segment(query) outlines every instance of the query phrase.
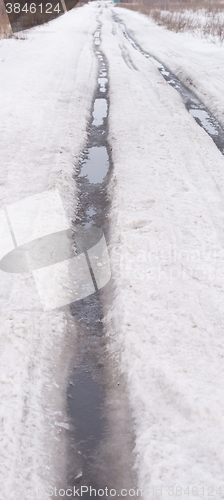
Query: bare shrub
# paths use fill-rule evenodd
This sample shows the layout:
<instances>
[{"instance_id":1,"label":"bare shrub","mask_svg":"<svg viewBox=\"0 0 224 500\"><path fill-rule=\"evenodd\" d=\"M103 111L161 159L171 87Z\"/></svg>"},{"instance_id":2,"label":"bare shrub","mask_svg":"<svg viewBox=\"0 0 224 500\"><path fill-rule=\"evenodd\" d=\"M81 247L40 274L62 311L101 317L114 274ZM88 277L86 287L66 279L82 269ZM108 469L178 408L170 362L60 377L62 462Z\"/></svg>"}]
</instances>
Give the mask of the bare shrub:
<instances>
[{"instance_id":1,"label":"bare shrub","mask_svg":"<svg viewBox=\"0 0 224 500\"><path fill-rule=\"evenodd\" d=\"M211 34L215 37L217 37L221 44L224 42L224 21L218 20L216 22L212 24L211 29Z\"/></svg>"}]
</instances>

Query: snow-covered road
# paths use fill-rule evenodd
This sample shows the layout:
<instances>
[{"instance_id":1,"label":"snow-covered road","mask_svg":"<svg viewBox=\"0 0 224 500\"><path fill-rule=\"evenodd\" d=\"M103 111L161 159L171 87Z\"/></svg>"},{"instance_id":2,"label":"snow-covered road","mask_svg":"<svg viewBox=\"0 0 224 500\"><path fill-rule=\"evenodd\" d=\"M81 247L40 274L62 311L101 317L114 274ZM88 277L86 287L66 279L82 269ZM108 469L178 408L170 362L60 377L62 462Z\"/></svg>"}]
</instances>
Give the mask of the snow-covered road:
<instances>
[{"instance_id":1,"label":"snow-covered road","mask_svg":"<svg viewBox=\"0 0 224 500\"><path fill-rule=\"evenodd\" d=\"M101 48L107 59L109 75L109 144L112 149L113 173L107 190L111 200L109 246L113 279L113 292L107 305L104 323L110 358L127 382L127 391L134 419L135 446L134 455L139 488L145 489L144 500L152 499L156 488L163 489L160 496L165 500L173 496L193 495L192 487L197 486L198 498L207 498L221 487L216 498L224 498L223 468L224 464L224 402L223 330L224 312L224 158L212 141L186 110L178 93L167 84L153 63L135 51L112 16L113 7L108 3L93 2L27 34L25 40L2 40L0 48L1 71L0 88L2 165L0 187L1 206L8 205L27 196L58 187L70 221L74 217L76 206L76 186L73 177L73 169L86 142L86 129L96 85L97 63L93 47L93 34L96 29L99 10L102 26ZM1 271L1 355L0 378L1 422L1 498L13 499L16 488L41 488L64 483L66 472L66 441L64 433L67 374L73 340L68 326L71 322L69 308L43 313L33 281L29 276L7 275ZM207 42L198 40L194 47L194 55L187 48L194 40L183 34L182 55L175 41L180 35L170 34L139 14L119 9L118 15L132 32L138 42L175 71L178 59L178 74L191 79L198 93L221 121L223 110L223 70L212 75L213 61L208 58L212 50L216 55L216 63L220 65L224 49L213 47ZM207 95L194 67L201 64L201 43L207 66L206 81Z\"/></svg>"},{"instance_id":2,"label":"snow-covered road","mask_svg":"<svg viewBox=\"0 0 224 500\"><path fill-rule=\"evenodd\" d=\"M1 208L29 196L58 187L69 222L74 217L76 204L76 187L73 177L74 169L87 138L86 128L90 115L97 74L97 64L92 48L93 44L92 35L96 27L95 18L85 13L85 9L78 9L48 25L39 27L24 34L24 40L7 39L0 42L1 64L0 89L1 129L0 141L1 155L0 190ZM12 499L20 487L24 491L42 489L49 485L65 484L66 462L62 456L66 454L64 421L66 402L67 371L69 366L72 334L68 329L69 312L65 309L43 312L33 277L29 275L7 274L1 271L0 293L1 321L0 401L1 414L0 449L1 462L0 469L0 499ZM21 498L25 498L25 493L20 493Z\"/></svg>"}]
</instances>

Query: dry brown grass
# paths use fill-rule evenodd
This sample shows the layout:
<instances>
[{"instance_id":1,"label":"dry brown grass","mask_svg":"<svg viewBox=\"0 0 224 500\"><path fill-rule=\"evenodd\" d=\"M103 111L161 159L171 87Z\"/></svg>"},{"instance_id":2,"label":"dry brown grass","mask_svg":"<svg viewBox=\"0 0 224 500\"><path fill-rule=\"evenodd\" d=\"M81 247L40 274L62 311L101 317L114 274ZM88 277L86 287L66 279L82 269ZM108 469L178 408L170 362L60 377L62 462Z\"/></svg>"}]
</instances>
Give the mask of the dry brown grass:
<instances>
[{"instance_id":1,"label":"dry brown grass","mask_svg":"<svg viewBox=\"0 0 224 500\"><path fill-rule=\"evenodd\" d=\"M121 3L116 5L121 7L124 6L129 8L133 10L139 10L141 7L141 11L145 13L149 13L153 9L164 10L168 10L172 12L179 11L187 10L196 11L205 9L207 11L214 12L218 12L224 11L224 0L162 0L140 0L136 1L132 0L121 0Z\"/></svg>"},{"instance_id":2,"label":"dry brown grass","mask_svg":"<svg viewBox=\"0 0 224 500\"><path fill-rule=\"evenodd\" d=\"M138 11L150 16L159 25L164 26L168 29L177 32L184 32L189 31L209 39L214 42L219 42L221 45L224 41L224 2L217 0L213 2L210 0L195 0L191 1L185 0L181 1L151 0L143 0L137 3L131 2L123 2L117 5L121 7L123 6L132 10Z\"/></svg>"}]
</instances>

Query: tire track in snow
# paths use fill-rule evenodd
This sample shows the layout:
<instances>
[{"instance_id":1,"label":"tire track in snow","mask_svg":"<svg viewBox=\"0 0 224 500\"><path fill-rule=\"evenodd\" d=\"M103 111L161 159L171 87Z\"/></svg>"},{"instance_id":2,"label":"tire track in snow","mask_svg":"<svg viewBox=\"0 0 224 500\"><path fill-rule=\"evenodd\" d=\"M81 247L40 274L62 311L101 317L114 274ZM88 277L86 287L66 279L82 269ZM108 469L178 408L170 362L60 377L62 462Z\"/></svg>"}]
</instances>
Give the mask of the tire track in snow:
<instances>
[{"instance_id":1,"label":"tire track in snow","mask_svg":"<svg viewBox=\"0 0 224 500\"><path fill-rule=\"evenodd\" d=\"M130 480L131 473L129 469L130 455L132 445L131 424L127 435L124 428L130 420L127 414L127 408L125 392L125 385L117 381L117 373L107 352L107 338L103 327L104 311L108 306L108 302L111 292L111 283L93 294L72 304L71 309L73 315L78 325L78 342L75 358L75 363L68 390L68 405L73 426L70 434L72 451L69 469L69 483L77 488L84 485L88 488L93 487L96 491L96 499L112 498L113 495L98 496L97 490L126 488ZM76 178L79 194L79 204L75 223L84 227L97 227L107 234L108 195L107 188L112 172L112 166L111 153L107 138L108 127L109 97L108 71L106 60L101 48L101 26L100 13L97 15L98 27L94 34L94 51L98 61L98 82L93 104L91 122L88 129L88 141L76 173ZM90 495L87 491L81 497L88 499ZM120 460L120 456L126 453L126 460ZM119 404L119 411L115 409ZM122 407L122 416L119 414Z\"/></svg>"},{"instance_id":2,"label":"tire track in snow","mask_svg":"<svg viewBox=\"0 0 224 500\"><path fill-rule=\"evenodd\" d=\"M120 28L124 36L136 51L137 51L156 66L167 83L177 91L180 95L186 108L198 124L213 141L221 153L224 155L224 130L218 121L194 93L183 84L176 75L166 68L164 64L144 50L142 48L128 30L124 22L120 20L113 10L112 17L115 22ZM211 170L204 169L203 178L200 173L196 171L194 166L189 161L188 168L188 172L196 185L204 204L209 217L213 226L217 231L220 243L224 248L224 220L222 214L224 210L224 196L220 189L219 181ZM125 51L122 48L122 54ZM134 65L131 66L136 69Z\"/></svg>"},{"instance_id":3,"label":"tire track in snow","mask_svg":"<svg viewBox=\"0 0 224 500\"><path fill-rule=\"evenodd\" d=\"M212 139L223 155L224 153L224 131L218 121L203 104L169 69L155 57L144 51L129 32L123 21L121 21L114 11L112 15L115 22L119 24L120 28L126 39L130 42L134 49L140 52L146 58L153 62L169 85L176 89L180 94L187 109L197 122L208 134Z\"/></svg>"}]
</instances>

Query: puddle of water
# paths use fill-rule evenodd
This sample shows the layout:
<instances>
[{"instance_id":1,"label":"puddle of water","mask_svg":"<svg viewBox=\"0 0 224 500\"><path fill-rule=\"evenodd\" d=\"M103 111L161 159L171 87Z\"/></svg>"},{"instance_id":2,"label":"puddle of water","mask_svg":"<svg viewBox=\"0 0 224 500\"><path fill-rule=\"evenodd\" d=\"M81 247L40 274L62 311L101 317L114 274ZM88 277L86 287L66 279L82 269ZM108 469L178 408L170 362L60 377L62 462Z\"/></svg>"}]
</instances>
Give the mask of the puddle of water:
<instances>
[{"instance_id":1,"label":"puddle of water","mask_svg":"<svg viewBox=\"0 0 224 500\"><path fill-rule=\"evenodd\" d=\"M193 93L193 92L182 84L180 80L159 61L153 56L142 49L131 36L123 22L120 21L117 15L113 13L113 20L118 23L124 35L134 48L156 65L162 75L169 85L176 89L180 94L187 109L197 122L210 136L223 155L224 153L224 131L217 120Z\"/></svg>"},{"instance_id":2,"label":"puddle of water","mask_svg":"<svg viewBox=\"0 0 224 500\"><path fill-rule=\"evenodd\" d=\"M161 69L161 74L164 76L169 76L169 72L164 69Z\"/></svg>"},{"instance_id":3,"label":"puddle of water","mask_svg":"<svg viewBox=\"0 0 224 500\"><path fill-rule=\"evenodd\" d=\"M145 57L150 59L153 64L155 64L157 68L161 71L164 69L163 65L158 61L152 57L150 57L147 53Z\"/></svg>"},{"instance_id":4,"label":"puddle of water","mask_svg":"<svg viewBox=\"0 0 224 500\"><path fill-rule=\"evenodd\" d=\"M71 305L71 311L74 316L79 327L79 338L76 356L75 367L68 390L68 400L69 410L74 430L72 436L73 443L72 447L75 451L75 456L80 466L80 473L75 475L71 464L70 481L76 485L80 483L94 487L97 482L94 471L94 466L97 455L98 449L105 432L105 421L103 411L103 388L105 381L104 371L105 341L103 336L102 317L101 291L99 290L91 295ZM102 52L97 47L95 51L99 62L98 81L96 96L93 107L92 120L89 130L89 141L80 161L80 171L76 179L79 189L79 205L76 223L85 227L96 226L104 231L105 216L107 204L106 183L105 178L110 166L109 156L107 152L106 131L106 121L108 110L107 81L107 70ZM100 45L100 32L98 28L94 37L94 46ZM89 493L82 495L85 499L89 498ZM104 92L104 98L101 97L101 92ZM95 496L98 500L101 497Z\"/></svg>"},{"instance_id":5,"label":"puddle of water","mask_svg":"<svg viewBox=\"0 0 224 500\"><path fill-rule=\"evenodd\" d=\"M90 216L91 216L95 214L96 214L96 210L92 207L91 207L87 210L87 214Z\"/></svg>"},{"instance_id":6,"label":"puddle of water","mask_svg":"<svg viewBox=\"0 0 224 500\"><path fill-rule=\"evenodd\" d=\"M102 146L100 147L93 147L89 149L88 157L86 161L85 161L81 170L80 176L87 176L90 182L94 184L101 183L104 179L109 169L109 159L106 147Z\"/></svg>"},{"instance_id":7,"label":"puddle of water","mask_svg":"<svg viewBox=\"0 0 224 500\"><path fill-rule=\"evenodd\" d=\"M80 369L74 371L70 384L68 393L70 400L70 410L74 416L74 426L79 429L78 436L79 441L77 444L82 455L91 457L100 440L102 437L102 424L101 420L102 412L102 390L101 386L92 380L87 370ZM78 415L77 421L76 419L76 415ZM91 411L88 410L91 406Z\"/></svg>"},{"instance_id":8,"label":"puddle of water","mask_svg":"<svg viewBox=\"0 0 224 500\"><path fill-rule=\"evenodd\" d=\"M107 100L102 98L103 99L96 99L94 103L93 118L94 118L93 125L97 127L98 126L103 125L103 122L104 120L107 116L108 107L107 104Z\"/></svg>"},{"instance_id":9,"label":"puddle of water","mask_svg":"<svg viewBox=\"0 0 224 500\"><path fill-rule=\"evenodd\" d=\"M218 135L218 131L216 129L210 121L210 119L209 115L205 110L197 109L189 109L189 113L196 119L198 119L201 123L204 129L211 135Z\"/></svg>"},{"instance_id":10,"label":"puddle of water","mask_svg":"<svg viewBox=\"0 0 224 500\"><path fill-rule=\"evenodd\" d=\"M92 375L87 367L83 366L79 369L74 370L70 383L68 391L69 407L73 422L73 430L71 433L71 440L79 458L78 463L78 468L76 462L75 474L71 483L78 489L82 485L94 488L97 490L99 489L92 473L99 443L102 439L104 434L105 423L102 412L102 404L103 398L101 385L92 379ZM89 492L83 492L81 497L85 500L89 499ZM101 500L97 493L94 498Z\"/></svg>"},{"instance_id":11,"label":"puddle of water","mask_svg":"<svg viewBox=\"0 0 224 500\"><path fill-rule=\"evenodd\" d=\"M99 77L98 80L98 82L100 86L100 92L105 93L106 91L106 86L108 82L108 79L103 77Z\"/></svg>"}]
</instances>

